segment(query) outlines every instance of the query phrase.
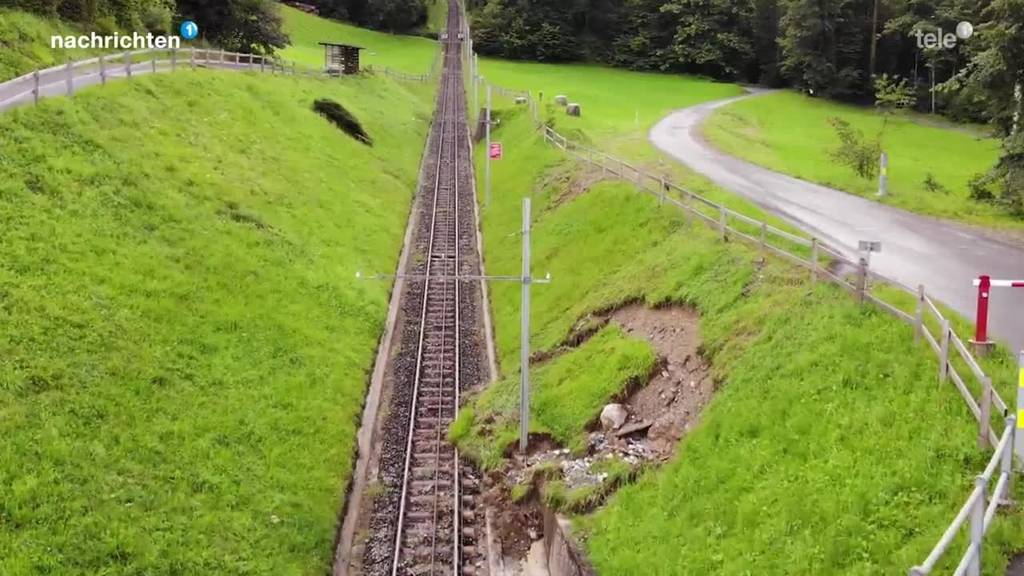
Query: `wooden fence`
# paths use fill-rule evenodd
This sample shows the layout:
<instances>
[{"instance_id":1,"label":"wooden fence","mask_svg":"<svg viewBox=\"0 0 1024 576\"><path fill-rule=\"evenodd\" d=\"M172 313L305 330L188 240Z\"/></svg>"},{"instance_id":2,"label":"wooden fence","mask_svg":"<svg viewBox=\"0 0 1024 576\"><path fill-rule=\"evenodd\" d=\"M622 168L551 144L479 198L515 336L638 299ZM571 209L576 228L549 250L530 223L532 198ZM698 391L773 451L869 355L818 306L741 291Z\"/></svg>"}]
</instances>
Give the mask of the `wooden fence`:
<instances>
[{"instance_id":1,"label":"wooden fence","mask_svg":"<svg viewBox=\"0 0 1024 576\"><path fill-rule=\"evenodd\" d=\"M569 139L543 122L536 102L528 92L493 86L493 92L507 97L524 99L546 142L607 175L629 182L639 191L650 194L660 202L680 208L688 222L696 218L714 229L722 239L736 238L755 246L763 253L772 253L808 270L809 281L813 283L822 279L833 282L851 293L862 303L871 303L912 326L915 340L923 339L938 358L937 378L942 382L952 382L978 424L978 444L983 449L995 447L993 455L961 509L923 563L910 569L910 576L929 575L965 525L969 523L969 544L961 557L955 575L978 576L983 541L998 507L1008 503L1013 472L1012 462L1015 449L1016 419L970 350L923 286L913 289L872 272L866 257L853 259L816 238L787 232L762 219L753 218L699 195L659 174L652 174L622 159ZM916 302L914 313L909 313L872 292L872 286L895 286L913 295ZM999 434L993 428L993 420L997 421ZM997 483L991 482L998 469Z\"/></svg>"}]
</instances>

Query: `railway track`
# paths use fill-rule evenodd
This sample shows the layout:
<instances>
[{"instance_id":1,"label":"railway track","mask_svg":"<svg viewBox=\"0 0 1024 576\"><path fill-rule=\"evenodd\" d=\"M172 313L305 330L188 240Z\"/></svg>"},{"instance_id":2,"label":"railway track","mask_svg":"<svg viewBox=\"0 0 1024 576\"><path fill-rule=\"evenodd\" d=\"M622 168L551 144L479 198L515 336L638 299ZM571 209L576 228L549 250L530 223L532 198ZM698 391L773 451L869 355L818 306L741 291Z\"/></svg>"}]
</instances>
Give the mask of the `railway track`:
<instances>
[{"instance_id":1,"label":"railway track","mask_svg":"<svg viewBox=\"0 0 1024 576\"><path fill-rule=\"evenodd\" d=\"M447 441L447 429L458 413L461 392L480 382L483 349L478 284L455 279L459 276L479 274L476 234L476 210L461 59L460 14L456 0L451 0L436 111L424 159L424 182L417 200L417 224L408 273L413 276L402 296L402 338L398 354L393 358L394 386L385 427L379 476L386 493L375 500L362 573L375 576L417 576L430 575L481 576L487 574L484 560L481 522L475 506L479 482L474 470L461 462L457 449Z\"/></svg>"}]
</instances>

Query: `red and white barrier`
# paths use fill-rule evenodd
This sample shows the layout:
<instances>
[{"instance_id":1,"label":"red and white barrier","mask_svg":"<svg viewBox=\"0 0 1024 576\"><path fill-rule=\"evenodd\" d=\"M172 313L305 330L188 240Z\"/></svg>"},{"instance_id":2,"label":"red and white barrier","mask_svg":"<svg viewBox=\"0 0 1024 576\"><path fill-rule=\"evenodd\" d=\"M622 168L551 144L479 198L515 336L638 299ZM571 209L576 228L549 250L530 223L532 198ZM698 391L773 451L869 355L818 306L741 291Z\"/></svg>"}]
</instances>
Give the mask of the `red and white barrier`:
<instances>
[{"instance_id":1,"label":"red and white barrier","mask_svg":"<svg viewBox=\"0 0 1024 576\"><path fill-rule=\"evenodd\" d=\"M988 321L988 312L990 293L990 288L1024 288L1024 280L993 280L987 275L983 275L973 281L974 286L978 287L978 294L975 337L973 343L977 346L983 347L991 344L987 337Z\"/></svg>"}]
</instances>

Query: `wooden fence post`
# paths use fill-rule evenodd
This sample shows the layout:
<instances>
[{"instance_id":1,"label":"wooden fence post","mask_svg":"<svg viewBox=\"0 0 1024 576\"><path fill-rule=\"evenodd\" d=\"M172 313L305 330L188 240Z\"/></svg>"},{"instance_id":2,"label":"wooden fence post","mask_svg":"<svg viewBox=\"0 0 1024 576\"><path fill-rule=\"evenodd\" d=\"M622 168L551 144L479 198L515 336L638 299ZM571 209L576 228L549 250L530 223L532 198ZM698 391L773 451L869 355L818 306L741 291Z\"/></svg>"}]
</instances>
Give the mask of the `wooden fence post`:
<instances>
[{"instance_id":1,"label":"wooden fence post","mask_svg":"<svg viewBox=\"0 0 1024 576\"><path fill-rule=\"evenodd\" d=\"M866 299L867 283L867 259L863 257L859 257L858 262L857 295L858 301L863 304Z\"/></svg>"},{"instance_id":2,"label":"wooden fence post","mask_svg":"<svg viewBox=\"0 0 1024 576\"><path fill-rule=\"evenodd\" d=\"M949 359L950 335L950 324L948 319L942 317L941 322L940 359L940 363L939 374L940 382L944 383L948 379Z\"/></svg>"},{"instance_id":3,"label":"wooden fence post","mask_svg":"<svg viewBox=\"0 0 1024 576\"><path fill-rule=\"evenodd\" d=\"M991 380L987 375L981 379L982 389L982 393L980 403L980 411L978 445L980 449L984 450L990 447L990 430L992 399L993 393Z\"/></svg>"},{"instance_id":4,"label":"wooden fence post","mask_svg":"<svg viewBox=\"0 0 1024 576\"><path fill-rule=\"evenodd\" d=\"M766 262L767 244L767 221L762 221L760 229L760 247L762 263Z\"/></svg>"},{"instance_id":5,"label":"wooden fence post","mask_svg":"<svg viewBox=\"0 0 1024 576\"><path fill-rule=\"evenodd\" d=\"M171 57L171 70L173 73L176 69L177 63L177 50L175 49L171 49L170 53Z\"/></svg>"},{"instance_id":6,"label":"wooden fence post","mask_svg":"<svg viewBox=\"0 0 1024 576\"><path fill-rule=\"evenodd\" d=\"M106 68L106 63L105 56L101 54L98 58L100 73L101 85L105 85L107 81Z\"/></svg>"},{"instance_id":7,"label":"wooden fence post","mask_svg":"<svg viewBox=\"0 0 1024 576\"><path fill-rule=\"evenodd\" d=\"M68 96L72 95L74 90L73 82L74 74L73 63L69 61L65 66L66 80L66 92Z\"/></svg>"},{"instance_id":8,"label":"wooden fence post","mask_svg":"<svg viewBox=\"0 0 1024 576\"><path fill-rule=\"evenodd\" d=\"M660 187L659 206L663 206L665 202L667 194L668 189L668 185L666 182L665 176L662 174L660 177Z\"/></svg>"},{"instance_id":9,"label":"wooden fence post","mask_svg":"<svg viewBox=\"0 0 1024 576\"><path fill-rule=\"evenodd\" d=\"M152 53L151 68L152 66L152 73L157 73L157 52L154 50Z\"/></svg>"},{"instance_id":10,"label":"wooden fence post","mask_svg":"<svg viewBox=\"0 0 1024 576\"><path fill-rule=\"evenodd\" d=\"M920 341L924 329L923 322L923 316L925 296L925 289L922 283L918 288L917 300L915 308L915 315L914 336L915 342Z\"/></svg>"},{"instance_id":11,"label":"wooden fence post","mask_svg":"<svg viewBox=\"0 0 1024 576\"><path fill-rule=\"evenodd\" d=\"M190 65L193 70L195 69L196 65L196 61L195 54L196 50L193 46L191 49L190 47Z\"/></svg>"},{"instance_id":12,"label":"wooden fence post","mask_svg":"<svg viewBox=\"0 0 1024 576\"><path fill-rule=\"evenodd\" d=\"M723 241L727 240L727 214L726 209L724 205L720 205L719 225L721 238Z\"/></svg>"},{"instance_id":13,"label":"wooden fence post","mask_svg":"<svg viewBox=\"0 0 1024 576\"><path fill-rule=\"evenodd\" d=\"M689 190L684 190L682 196L682 200L684 212L685 223L688 227L692 225L695 207L693 208L691 196Z\"/></svg>"},{"instance_id":14,"label":"wooden fence post","mask_svg":"<svg viewBox=\"0 0 1024 576\"><path fill-rule=\"evenodd\" d=\"M126 77L130 79L132 76L132 65L131 54L128 50L124 52L125 66L125 71Z\"/></svg>"},{"instance_id":15,"label":"wooden fence post","mask_svg":"<svg viewBox=\"0 0 1024 576\"><path fill-rule=\"evenodd\" d=\"M266 57L262 54L260 57L260 71L261 73L265 73L265 69Z\"/></svg>"},{"instance_id":16,"label":"wooden fence post","mask_svg":"<svg viewBox=\"0 0 1024 576\"><path fill-rule=\"evenodd\" d=\"M987 480L982 474L975 478L975 490L980 494L970 512L969 534L971 547L975 549L973 557L967 564L965 576L979 576L981 571L982 546L985 532L984 519L987 506Z\"/></svg>"},{"instance_id":17,"label":"wooden fence post","mask_svg":"<svg viewBox=\"0 0 1024 576\"><path fill-rule=\"evenodd\" d=\"M811 242L810 278L813 286L817 281L818 273L819 246L817 237L812 237Z\"/></svg>"},{"instance_id":18,"label":"wooden fence post","mask_svg":"<svg viewBox=\"0 0 1024 576\"><path fill-rule=\"evenodd\" d=\"M40 97L40 75L37 69L33 74L33 88L32 92L33 96L33 103L38 104Z\"/></svg>"}]
</instances>

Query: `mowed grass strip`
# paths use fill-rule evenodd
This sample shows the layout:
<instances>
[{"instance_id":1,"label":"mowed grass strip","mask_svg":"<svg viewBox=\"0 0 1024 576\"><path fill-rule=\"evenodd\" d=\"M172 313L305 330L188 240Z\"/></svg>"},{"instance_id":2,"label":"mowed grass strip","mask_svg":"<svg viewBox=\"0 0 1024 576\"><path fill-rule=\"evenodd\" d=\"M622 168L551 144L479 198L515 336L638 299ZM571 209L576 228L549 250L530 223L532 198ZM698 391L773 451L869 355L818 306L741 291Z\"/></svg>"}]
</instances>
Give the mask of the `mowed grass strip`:
<instances>
[{"instance_id":1,"label":"mowed grass strip","mask_svg":"<svg viewBox=\"0 0 1024 576\"><path fill-rule=\"evenodd\" d=\"M15 576L35 574L324 574L330 564L337 517L352 462L355 432L374 351L385 321L388 285L353 280L356 269L391 270L397 261L430 109L420 98L395 83L373 78L319 81L242 74L186 71L120 82L0 116L0 391L0 574ZM372 148L355 141L310 110L314 98L329 97L349 107L376 142Z\"/></svg>"},{"instance_id":2,"label":"mowed grass strip","mask_svg":"<svg viewBox=\"0 0 1024 576\"><path fill-rule=\"evenodd\" d=\"M991 168L999 157L1000 143L980 127L953 124L940 118L916 114L896 114L890 116L884 130L885 117L872 108L851 106L786 91L762 95L734 103L717 110L704 126L704 133L714 145L728 153L774 170L919 213L986 226L1024 230L1024 223L988 204L970 199L968 183L972 177ZM861 178L849 167L834 160L831 154L839 145L839 140L828 119L833 117L844 119L871 140L881 133L882 148L889 154L889 195L879 200L877 180ZM924 182L930 177L942 189L929 189Z\"/></svg>"},{"instance_id":3,"label":"mowed grass strip","mask_svg":"<svg viewBox=\"0 0 1024 576\"><path fill-rule=\"evenodd\" d=\"M534 205L533 251L535 275L551 271L553 283L533 287L533 341L537 350L547 350L561 341L584 314L627 300L692 305L701 312L704 346L720 389L694 430L682 441L676 458L615 495L594 515L576 519L600 574L901 574L926 556L967 496L990 454L976 449L976 425L953 385L937 383L935 359L923 344L914 344L910 327L873 307L861 307L839 289L827 284L809 285L804 271L772 259L760 269L756 250L733 240L725 244L703 225L686 226L680 213L620 182L602 182L574 196L580 175L557 150L547 147L523 115L505 115L496 135L506 142L505 158L494 164L494 202L482 215L488 273L502 274L516 271L521 196L531 193ZM462 420L454 431L486 458L499 454L515 437L502 414L516 404L514 378L518 345L517 287L494 284L491 290L498 350L507 383L479 395L469 410L474 427ZM583 419L543 410L547 371L572 367L569 383L578 390L609 392L618 376L602 374L602 362L578 363L568 353L533 370L535 418L546 430L572 426L578 435ZM999 516L984 555L987 569L998 571L1024 542L1017 515Z\"/></svg>"},{"instance_id":4,"label":"mowed grass strip","mask_svg":"<svg viewBox=\"0 0 1024 576\"><path fill-rule=\"evenodd\" d=\"M364 29L349 24L312 15L281 4L285 32L290 36L291 45L278 52L283 58L311 66L320 67L324 66L324 48L318 43L325 42L355 45L365 48L361 53L362 65L387 66L412 74L420 74L428 71L438 54L438 42L423 37L392 34Z\"/></svg>"}]
</instances>

